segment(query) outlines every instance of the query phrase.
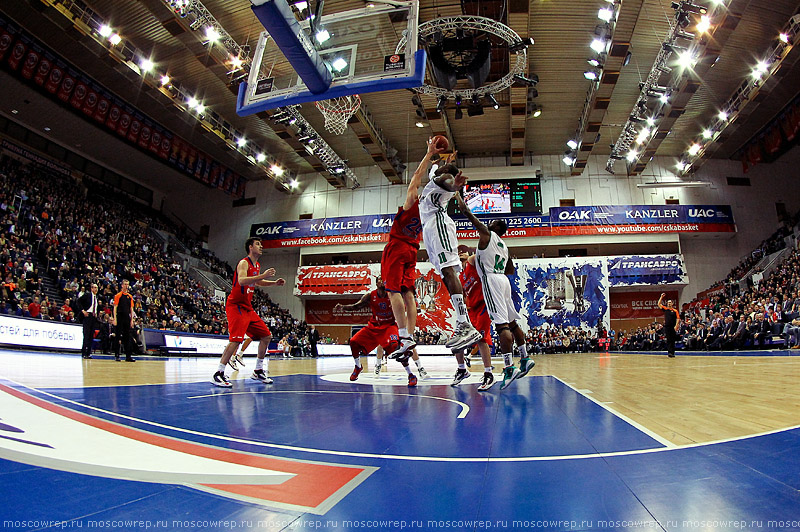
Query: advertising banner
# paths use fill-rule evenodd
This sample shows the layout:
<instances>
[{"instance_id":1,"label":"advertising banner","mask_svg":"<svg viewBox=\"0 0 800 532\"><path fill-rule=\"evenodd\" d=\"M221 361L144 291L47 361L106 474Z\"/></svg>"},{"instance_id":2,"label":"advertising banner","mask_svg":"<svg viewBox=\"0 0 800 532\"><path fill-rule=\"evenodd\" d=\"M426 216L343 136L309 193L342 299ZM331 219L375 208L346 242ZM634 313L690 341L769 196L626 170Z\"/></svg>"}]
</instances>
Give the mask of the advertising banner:
<instances>
[{"instance_id":1,"label":"advertising banner","mask_svg":"<svg viewBox=\"0 0 800 532\"><path fill-rule=\"evenodd\" d=\"M551 230L553 235L635 234L688 232L692 233L703 232L735 232L736 228L730 205L672 205L664 206L642 205L611 205L607 206L557 207L550 209Z\"/></svg>"},{"instance_id":2,"label":"advertising banner","mask_svg":"<svg viewBox=\"0 0 800 532\"><path fill-rule=\"evenodd\" d=\"M611 294L611 319L661 318L664 314L662 310L658 308L658 300L662 292L650 291L646 292L616 292ZM671 299L678 302L678 293L676 290L664 291L666 295L664 299Z\"/></svg>"},{"instance_id":3,"label":"advertising banner","mask_svg":"<svg viewBox=\"0 0 800 532\"><path fill-rule=\"evenodd\" d=\"M634 206L618 205L614 206L563 207L551 208L549 215L502 215L480 216L481 221L487 222L495 218L502 218L508 223L508 230L504 238L515 238L564 235L637 234L672 233L689 232L694 233L735 232L736 228L730 205L706 205ZM271 222L251 225L250 236L260 237L266 248L386 242L395 213L280 222ZM458 238L478 238L477 231L465 217L455 217Z\"/></svg>"},{"instance_id":4,"label":"advertising banner","mask_svg":"<svg viewBox=\"0 0 800 532\"><path fill-rule=\"evenodd\" d=\"M343 311L334 309L337 303L344 305L352 304L357 302L359 298L349 299L340 298L342 299L307 300L305 309L306 315L306 322L309 324L331 324L362 325L366 324L371 316L369 308L356 311Z\"/></svg>"},{"instance_id":5,"label":"advertising banner","mask_svg":"<svg viewBox=\"0 0 800 532\"><path fill-rule=\"evenodd\" d=\"M43 320L0 315L0 344L53 349L73 350L80 351L82 346L83 334L81 325Z\"/></svg>"},{"instance_id":6,"label":"advertising banner","mask_svg":"<svg viewBox=\"0 0 800 532\"><path fill-rule=\"evenodd\" d=\"M513 303L521 316L520 324L525 330L548 323L557 326L577 325L594 329L600 320L608 327L608 284L605 257L555 259L522 259L515 261L517 273L510 277ZM380 274L380 264L367 265L311 266L298 268L298 280L295 295L313 296L346 295L358 297L376 288L374 279ZM430 263L418 263L415 287L418 311L417 328L422 331L450 333L455 323L455 313L445 285ZM315 317L307 313L307 322L320 324L349 323L349 316L334 316L323 311L340 300L313 301L306 298L307 308L315 308L319 302L322 309ZM309 288L308 281L301 283L300 278L313 280L317 285ZM366 310L360 323L365 323L370 316Z\"/></svg>"},{"instance_id":7,"label":"advertising banner","mask_svg":"<svg viewBox=\"0 0 800 532\"><path fill-rule=\"evenodd\" d=\"M665 254L667 255L622 256L608 257L609 282L612 287L617 286L667 284L688 284L688 278L682 255L676 254Z\"/></svg>"},{"instance_id":8,"label":"advertising banner","mask_svg":"<svg viewBox=\"0 0 800 532\"><path fill-rule=\"evenodd\" d=\"M317 296L351 294L363 294L370 290L370 286L374 286L375 272L371 271L370 265L338 265L304 266L298 268L294 296Z\"/></svg>"},{"instance_id":9,"label":"advertising banner","mask_svg":"<svg viewBox=\"0 0 800 532\"><path fill-rule=\"evenodd\" d=\"M230 341L225 337L217 337L194 335L164 334L165 347L180 348L192 348L197 350L188 354L221 354L225 349ZM256 355L258 351L258 342L252 342L245 352L247 354Z\"/></svg>"}]
</instances>

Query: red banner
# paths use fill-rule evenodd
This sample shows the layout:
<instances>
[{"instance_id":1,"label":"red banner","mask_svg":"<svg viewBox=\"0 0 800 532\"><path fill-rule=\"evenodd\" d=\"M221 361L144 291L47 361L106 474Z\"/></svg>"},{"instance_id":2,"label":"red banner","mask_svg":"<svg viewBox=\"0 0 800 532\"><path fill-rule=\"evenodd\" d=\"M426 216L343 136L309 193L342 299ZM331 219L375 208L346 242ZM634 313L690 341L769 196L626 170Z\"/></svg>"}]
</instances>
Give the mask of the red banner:
<instances>
[{"instance_id":1,"label":"red banner","mask_svg":"<svg viewBox=\"0 0 800 532\"><path fill-rule=\"evenodd\" d=\"M44 86L44 85L48 78L53 65L53 58L48 56L48 54L44 54L46 55L40 61L33 79L38 86Z\"/></svg>"},{"instance_id":2,"label":"red banner","mask_svg":"<svg viewBox=\"0 0 800 532\"><path fill-rule=\"evenodd\" d=\"M71 71L63 76L63 79L59 88L57 95L58 98L64 102L68 102L75 87L76 81L75 76Z\"/></svg>"},{"instance_id":3,"label":"red banner","mask_svg":"<svg viewBox=\"0 0 800 532\"><path fill-rule=\"evenodd\" d=\"M8 63L12 69L16 70L22 62L26 52L27 48L26 44L22 42L22 38L18 38L14 44L11 53L8 58Z\"/></svg>"},{"instance_id":4,"label":"red banner","mask_svg":"<svg viewBox=\"0 0 800 532\"><path fill-rule=\"evenodd\" d=\"M170 153L172 142L172 137L166 134L162 138L159 150L159 156L164 159L168 159Z\"/></svg>"},{"instance_id":5,"label":"red banner","mask_svg":"<svg viewBox=\"0 0 800 532\"><path fill-rule=\"evenodd\" d=\"M36 67L39 62L41 56L41 52L33 49L30 49L27 54L22 68L21 73L22 77L26 79L31 79L36 71Z\"/></svg>"},{"instance_id":6,"label":"red banner","mask_svg":"<svg viewBox=\"0 0 800 532\"><path fill-rule=\"evenodd\" d=\"M135 144L138 142L140 133L142 128L142 123L140 119L136 117L132 117L129 128L127 137L129 141ZM123 117L124 120L124 114Z\"/></svg>"},{"instance_id":7,"label":"red banner","mask_svg":"<svg viewBox=\"0 0 800 532\"><path fill-rule=\"evenodd\" d=\"M87 84L83 81L77 81L70 103L74 108L78 109L82 109L85 101L86 96L88 92L88 88Z\"/></svg>"},{"instance_id":8,"label":"red banner","mask_svg":"<svg viewBox=\"0 0 800 532\"><path fill-rule=\"evenodd\" d=\"M144 149L149 149L150 143L151 143L152 129L149 125L143 125L140 132L138 145Z\"/></svg>"},{"instance_id":9,"label":"red banner","mask_svg":"<svg viewBox=\"0 0 800 532\"><path fill-rule=\"evenodd\" d=\"M324 265L322 266L308 266L299 268L296 285L297 291L296 295L304 296L321 295L362 294L370 291L372 282L370 269L368 265Z\"/></svg>"},{"instance_id":10,"label":"red banner","mask_svg":"<svg viewBox=\"0 0 800 532\"><path fill-rule=\"evenodd\" d=\"M659 309L658 304L658 300L662 292L611 292L610 297L611 310L610 319L630 319L663 317L663 310ZM678 295L678 291L665 291L665 300L672 299L677 305Z\"/></svg>"},{"instance_id":11,"label":"red banner","mask_svg":"<svg viewBox=\"0 0 800 532\"><path fill-rule=\"evenodd\" d=\"M131 115L127 112L122 112L120 115L119 120L117 124L117 133L123 137L127 137L129 128L130 128L132 119Z\"/></svg>"},{"instance_id":12,"label":"red banner","mask_svg":"<svg viewBox=\"0 0 800 532\"><path fill-rule=\"evenodd\" d=\"M99 97L96 110L94 114L95 120L101 123L105 123L111 105L109 97L105 95Z\"/></svg>"},{"instance_id":13,"label":"red banner","mask_svg":"<svg viewBox=\"0 0 800 532\"><path fill-rule=\"evenodd\" d=\"M85 99L84 104L82 109L83 113L90 117L94 116L98 101L99 97L97 91L93 89L89 89Z\"/></svg>"},{"instance_id":14,"label":"red banner","mask_svg":"<svg viewBox=\"0 0 800 532\"><path fill-rule=\"evenodd\" d=\"M371 312L369 308L361 309L357 311L350 311L334 310L335 304L340 303L347 305L352 304L358 301L358 299L337 299L333 300L306 300L306 319L307 324L324 325L340 324L355 325L362 325L367 323L371 316Z\"/></svg>"},{"instance_id":15,"label":"red banner","mask_svg":"<svg viewBox=\"0 0 800 532\"><path fill-rule=\"evenodd\" d=\"M13 35L4 30L0 29L0 60L2 60L10 48L13 41Z\"/></svg>"}]
</instances>

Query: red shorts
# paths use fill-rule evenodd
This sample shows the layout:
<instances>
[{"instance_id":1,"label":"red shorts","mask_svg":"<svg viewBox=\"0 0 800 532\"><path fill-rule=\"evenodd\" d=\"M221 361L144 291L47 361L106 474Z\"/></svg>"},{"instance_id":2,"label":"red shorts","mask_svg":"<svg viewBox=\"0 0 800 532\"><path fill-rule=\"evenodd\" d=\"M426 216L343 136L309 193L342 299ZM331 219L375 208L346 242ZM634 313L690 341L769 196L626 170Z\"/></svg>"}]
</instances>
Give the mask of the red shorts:
<instances>
[{"instance_id":1,"label":"red shorts","mask_svg":"<svg viewBox=\"0 0 800 532\"><path fill-rule=\"evenodd\" d=\"M417 248L401 240L390 240L385 247L381 259L381 277L385 285L386 290L393 292L401 292L403 288L413 291L415 286L417 257Z\"/></svg>"},{"instance_id":2,"label":"red shorts","mask_svg":"<svg viewBox=\"0 0 800 532\"><path fill-rule=\"evenodd\" d=\"M468 313L470 321L475 328L483 334L483 340L490 346L492 346L491 329L491 319L486 308L485 304L475 308L469 308Z\"/></svg>"},{"instance_id":3,"label":"red shorts","mask_svg":"<svg viewBox=\"0 0 800 532\"><path fill-rule=\"evenodd\" d=\"M382 346L387 356L397 349L399 342L397 325L393 323L388 325L378 326L370 324L357 332L350 340L351 349L354 354L365 355L369 353L379 345Z\"/></svg>"},{"instance_id":4,"label":"red shorts","mask_svg":"<svg viewBox=\"0 0 800 532\"><path fill-rule=\"evenodd\" d=\"M230 342L242 342L245 335L249 336L255 340L271 336L271 333L265 323L257 314L254 310L235 304L226 304L226 313L228 322L229 336Z\"/></svg>"}]
</instances>

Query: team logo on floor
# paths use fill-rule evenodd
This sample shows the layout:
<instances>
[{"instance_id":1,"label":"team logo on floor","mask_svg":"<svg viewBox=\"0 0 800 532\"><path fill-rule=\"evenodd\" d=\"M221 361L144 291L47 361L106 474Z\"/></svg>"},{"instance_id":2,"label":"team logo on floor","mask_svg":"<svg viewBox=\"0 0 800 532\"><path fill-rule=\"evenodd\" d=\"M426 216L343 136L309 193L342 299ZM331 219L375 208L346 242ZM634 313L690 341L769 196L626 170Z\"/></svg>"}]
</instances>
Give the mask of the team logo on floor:
<instances>
[{"instance_id":1,"label":"team logo on floor","mask_svg":"<svg viewBox=\"0 0 800 532\"><path fill-rule=\"evenodd\" d=\"M0 411L3 415L0 425L0 458L40 467L75 473L123 480L182 485L199 490L272 508L323 514L368 477L377 468L295 460L228 450L164 436L114 423L65 408L4 385L0 384Z\"/></svg>"}]
</instances>

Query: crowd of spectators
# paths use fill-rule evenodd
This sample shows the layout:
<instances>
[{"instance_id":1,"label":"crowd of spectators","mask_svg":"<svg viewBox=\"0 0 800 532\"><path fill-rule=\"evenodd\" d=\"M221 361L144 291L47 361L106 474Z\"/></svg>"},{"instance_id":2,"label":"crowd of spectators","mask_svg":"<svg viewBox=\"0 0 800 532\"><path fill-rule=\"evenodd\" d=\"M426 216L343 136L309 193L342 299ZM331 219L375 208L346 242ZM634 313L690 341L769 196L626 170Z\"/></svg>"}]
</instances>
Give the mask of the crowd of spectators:
<instances>
[{"instance_id":1,"label":"crowd of spectators","mask_svg":"<svg viewBox=\"0 0 800 532\"><path fill-rule=\"evenodd\" d=\"M100 322L107 319L122 279L130 280L136 316L145 328L227 335L224 302L191 277L175 257L172 247L158 239L148 228L158 228L187 239L186 246L214 272L230 283L232 270L186 231L154 211L97 182L83 182L2 156L0 160L0 217L4 230L0 237L0 257L3 279L0 312L22 316L70 322L76 321L73 303L93 281L99 285L98 297L105 310ZM274 330L274 336L291 335L304 339L307 333L306 324L292 317L289 312L271 301L266 293L258 290L254 304ZM40 281L42 275L50 277L58 292L58 297L51 297L43 291Z\"/></svg>"},{"instance_id":2,"label":"crowd of spectators","mask_svg":"<svg viewBox=\"0 0 800 532\"><path fill-rule=\"evenodd\" d=\"M137 319L144 327L195 333L227 334L224 304L184 270L169 244L161 241L148 228L153 227L171 233L212 271L230 282L233 270L206 248L193 233L100 183L91 182L88 187L76 179L0 157L0 278L0 313L68 322L76 321L73 303L93 281L99 285L99 299L106 307L100 323L108 324L113 298L122 279L130 279ZM800 315L800 252L796 250L769 276L738 295L726 289L705 301L694 301L684 311L679 333L685 349L728 349L768 346L771 335L783 335L790 344L798 345L796 331ZM660 350L666 345L660 322L628 331L591 332L577 327L544 327L529 329L527 343L533 353L583 352L605 348L604 336L613 350ZM285 338L294 353L310 353L307 324L273 302L265 291L255 291L254 306L273 332L275 340ZM731 271L721 285L740 280L763 257L783 248L798 218L797 214ZM445 336L441 331L417 331L417 342L430 345L444 342ZM42 276L50 277L58 291L58 298L46 294L42 287ZM320 343L342 342L322 333Z\"/></svg>"}]
</instances>

